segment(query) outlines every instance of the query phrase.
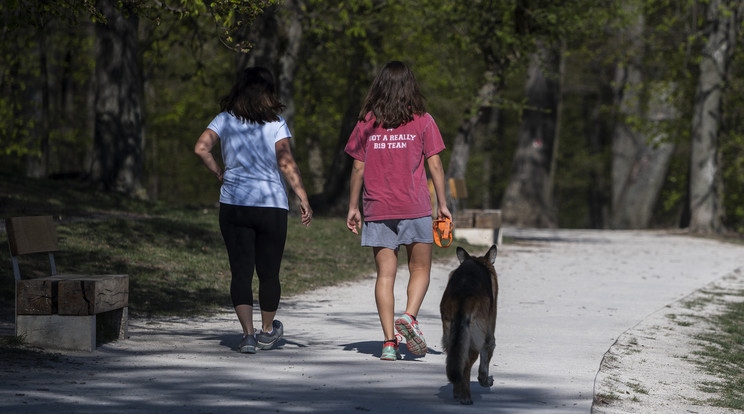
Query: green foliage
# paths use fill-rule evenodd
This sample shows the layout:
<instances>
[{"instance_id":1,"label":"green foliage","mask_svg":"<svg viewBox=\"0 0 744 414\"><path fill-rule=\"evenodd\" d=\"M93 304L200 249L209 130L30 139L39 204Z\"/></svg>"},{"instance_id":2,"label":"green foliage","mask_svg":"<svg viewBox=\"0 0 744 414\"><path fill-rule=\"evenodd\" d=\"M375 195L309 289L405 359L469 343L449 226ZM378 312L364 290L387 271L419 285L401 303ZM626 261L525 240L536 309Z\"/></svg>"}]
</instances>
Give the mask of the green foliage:
<instances>
[{"instance_id":1,"label":"green foliage","mask_svg":"<svg viewBox=\"0 0 744 414\"><path fill-rule=\"evenodd\" d=\"M666 180L661 190L658 204L653 214L652 226L659 228L672 228L679 227L685 215L689 210L687 203L690 150L689 143L682 141L677 147L674 155L671 160Z\"/></svg>"},{"instance_id":2,"label":"green foliage","mask_svg":"<svg viewBox=\"0 0 744 414\"><path fill-rule=\"evenodd\" d=\"M162 201L198 205L216 203L219 183L204 168L194 155L193 150L196 140L219 110L218 103L219 97L227 92L232 83L235 71L234 54L231 50L222 46L216 36L209 36L213 23L211 16L203 15L185 16L163 15L159 26L147 26L145 39L149 47L143 53L142 62L145 72L145 101L147 117L147 135L146 182L150 195Z\"/></svg>"},{"instance_id":3,"label":"green foliage","mask_svg":"<svg viewBox=\"0 0 744 414\"><path fill-rule=\"evenodd\" d=\"M247 40L240 40L237 38L238 34L244 27L249 26L254 19L267 7L280 3L280 0L254 0L250 1L236 0L210 0L206 1L192 0L180 0L185 9L182 13L182 16L189 17L200 15L206 10L210 12L218 28L218 35L223 44L229 48L242 53L248 52L252 46L251 42Z\"/></svg>"},{"instance_id":4,"label":"green foliage","mask_svg":"<svg viewBox=\"0 0 744 414\"><path fill-rule=\"evenodd\" d=\"M725 213L724 224L731 230L744 235L744 118L741 110L744 106L744 72L741 68L741 63L744 58L744 53L739 49L732 62L732 73L728 82L723 107L730 109L725 112L724 125L725 130L719 139L719 146L720 162L722 173L723 195L723 205Z\"/></svg>"},{"instance_id":5,"label":"green foliage","mask_svg":"<svg viewBox=\"0 0 744 414\"><path fill-rule=\"evenodd\" d=\"M567 56L560 124L561 132L554 191L560 226L595 226L596 201L607 206L610 192L611 132L617 114L612 94L615 67L639 58L644 82L637 93L643 110L653 112L653 102L673 107L675 118L661 122L638 114L623 120L646 135L673 140L678 146L655 213L655 226L677 226L685 210L691 112L695 88L705 5L695 1L650 0L490 1L405 0L394 2L304 0L300 15L294 16L279 1L177 0L162 2L125 2L140 18L140 46L146 114L146 187L153 198L176 204L211 205L216 201L219 183L205 171L193 154L193 143L217 111L217 100L230 87L239 57L259 39L245 38L246 28L261 11L270 6L276 8L279 17L277 55L284 53L282 22L300 20L304 29L298 69L292 82L296 110L294 122L295 152L305 178L309 177L309 142L321 151L323 176L329 169L340 144L346 139L343 121L356 114L367 89L380 64L396 58L411 64L427 100L427 108L437 121L448 147L442 155L446 166L454 137L473 106L473 100L489 71L502 90L494 104L501 110L497 133L483 127L476 132L467 174L470 207L498 207L509 178L524 101L525 62L538 42L560 42ZM6 35L0 53L0 171L19 174L41 156L41 55L48 59L50 106L50 174L86 174L92 142L91 83L94 69L92 32L81 22L103 20L91 0L67 0L56 2L24 2L2 0L0 14ZM725 116L719 141L726 226L744 232L741 120L741 56L737 55L726 91ZM621 32L636 23L635 12L645 15L642 56L636 56ZM42 52L41 35L46 35L47 47Z\"/></svg>"},{"instance_id":6,"label":"green foliage","mask_svg":"<svg viewBox=\"0 0 744 414\"><path fill-rule=\"evenodd\" d=\"M0 171L17 171L25 169L24 160L41 157L41 150L39 137L43 123L41 95L44 87L40 64L46 60L48 71L47 86L50 96L49 121L52 168L58 174L78 169L76 162L70 163L70 159L84 159L87 148L79 137L85 136L86 114L82 109L86 104L86 93L93 68L93 60L91 55L92 39L78 31L76 25L80 19L97 16L90 2L61 1L57 2L32 2L28 3L6 2L0 12L5 25L6 40L0 44L0 54L4 63L0 68L0 161Z\"/></svg>"}]
</instances>

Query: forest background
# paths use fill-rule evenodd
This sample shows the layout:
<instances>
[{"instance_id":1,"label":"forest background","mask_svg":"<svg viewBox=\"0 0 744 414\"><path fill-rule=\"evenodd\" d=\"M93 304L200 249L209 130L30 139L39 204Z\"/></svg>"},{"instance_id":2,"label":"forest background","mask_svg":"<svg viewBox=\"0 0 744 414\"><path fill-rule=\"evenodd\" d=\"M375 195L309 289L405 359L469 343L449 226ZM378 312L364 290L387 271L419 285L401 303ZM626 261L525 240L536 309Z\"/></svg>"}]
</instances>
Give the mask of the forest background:
<instances>
[{"instance_id":1,"label":"forest background","mask_svg":"<svg viewBox=\"0 0 744 414\"><path fill-rule=\"evenodd\" d=\"M427 107L442 131L447 148L442 154L448 178L465 178L469 197L463 202L450 199L453 208L501 208L506 223L519 226L585 228L687 228L697 233L744 232L744 55L742 32L744 5L732 0L516 0L486 1L404 0L166 1L84 0L36 1L2 0L0 60L0 174L67 180L83 180L96 188L123 193L131 197L181 205L213 205L218 199L219 184L192 153L196 139L219 110L218 99L229 91L238 69L257 64L273 70L293 137L292 145L317 214L346 214L350 158L342 152L372 78L387 60L402 60L411 66L427 99Z\"/></svg>"}]
</instances>

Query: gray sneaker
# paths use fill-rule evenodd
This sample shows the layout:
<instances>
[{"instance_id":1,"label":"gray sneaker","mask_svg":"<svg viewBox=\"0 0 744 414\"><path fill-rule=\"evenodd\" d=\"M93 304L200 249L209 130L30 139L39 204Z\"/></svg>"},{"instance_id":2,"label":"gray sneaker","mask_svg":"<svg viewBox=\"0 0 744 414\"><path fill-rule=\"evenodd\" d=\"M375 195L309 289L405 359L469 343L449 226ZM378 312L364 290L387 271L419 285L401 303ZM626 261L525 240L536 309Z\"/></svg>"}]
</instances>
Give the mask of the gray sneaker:
<instances>
[{"instance_id":1,"label":"gray sneaker","mask_svg":"<svg viewBox=\"0 0 744 414\"><path fill-rule=\"evenodd\" d=\"M259 332L257 335L257 344L258 348L264 350L272 348L275 343L282 337L283 333L283 326L281 322L275 319L272 323L273 328L272 333Z\"/></svg>"},{"instance_id":2,"label":"gray sneaker","mask_svg":"<svg viewBox=\"0 0 744 414\"><path fill-rule=\"evenodd\" d=\"M238 347L239 351L242 353L255 354L257 351L257 345L256 338L252 335L248 335L243 338Z\"/></svg>"}]
</instances>

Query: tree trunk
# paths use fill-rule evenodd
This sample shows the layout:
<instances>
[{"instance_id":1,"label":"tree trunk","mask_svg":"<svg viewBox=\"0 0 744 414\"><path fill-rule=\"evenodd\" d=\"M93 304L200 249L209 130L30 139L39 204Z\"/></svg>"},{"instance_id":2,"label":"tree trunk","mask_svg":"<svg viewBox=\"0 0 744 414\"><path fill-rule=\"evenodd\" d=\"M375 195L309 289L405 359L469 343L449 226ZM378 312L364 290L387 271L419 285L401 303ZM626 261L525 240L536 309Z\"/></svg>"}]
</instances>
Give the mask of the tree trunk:
<instances>
[{"instance_id":1,"label":"tree trunk","mask_svg":"<svg viewBox=\"0 0 744 414\"><path fill-rule=\"evenodd\" d=\"M691 143L690 184L690 231L697 233L709 233L722 231L722 191L718 168L718 145L719 121L722 117L721 98L730 59L735 47L736 29L740 23L741 7L737 1L709 0L705 32L707 40L701 55L700 70L693 111ZM728 12L735 11L728 14L723 10L724 5Z\"/></svg>"},{"instance_id":2,"label":"tree trunk","mask_svg":"<svg viewBox=\"0 0 744 414\"><path fill-rule=\"evenodd\" d=\"M92 180L104 189L121 192L130 196L144 198L145 194L142 184L144 136L143 117L141 105L141 79L138 65L137 42L138 17L134 11L124 14L116 8L113 0L98 0L97 7L109 21L105 24L97 24L95 48L96 58L96 80L94 154L91 170Z\"/></svg>"},{"instance_id":3,"label":"tree trunk","mask_svg":"<svg viewBox=\"0 0 744 414\"><path fill-rule=\"evenodd\" d=\"M276 6L272 6L267 8L259 15L255 19L251 25L244 27L241 35L247 39L256 40L252 47L247 54L238 54L236 57L236 68L238 72L244 68L258 66L265 67L271 71L274 76L278 76L278 56L280 52L279 41L279 25Z\"/></svg>"},{"instance_id":4,"label":"tree trunk","mask_svg":"<svg viewBox=\"0 0 744 414\"><path fill-rule=\"evenodd\" d=\"M283 4L283 10L287 12L283 16L283 29L282 36L285 46L283 52L279 57L278 89L279 98L286 106L284 113L285 118L291 131L294 131L295 105L294 98L294 84L295 74L299 61L299 56L302 44L303 36L303 5L301 0L286 0Z\"/></svg>"},{"instance_id":5,"label":"tree trunk","mask_svg":"<svg viewBox=\"0 0 744 414\"><path fill-rule=\"evenodd\" d=\"M256 40L248 54L237 55L237 70L239 71L247 67L260 66L268 68L275 77L278 98L286 107L282 114L286 121L290 131L294 131L295 106L294 101L294 82L303 36L304 5L302 0L288 0L283 3L281 10L276 5L265 9L241 34L247 38Z\"/></svg>"},{"instance_id":6,"label":"tree trunk","mask_svg":"<svg viewBox=\"0 0 744 414\"><path fill-rule=\"evenodd\" d=\"M602 107L612 101L604 97L613 95L602 92L609 83L598 86L596 96L585 96L586 102L582 107L584 118L588 120L586 131L586 142L592 157L599 157L609 144L609 130L606 126L600 113ZM606 219L609 200L607 188L612 187L607 184L607 175L602 165L594 165L589 172L589 184L587 190L587 200L589 209L588 224L589 228L601 229L605 228Z\"/></svg>"},{"instance_id":7,"label":"tree trunk","mask_svg":"<svg viewBox=\"0 0 744 414\"><path fill-rule=\"evenodd\" d=\"M345 151L345 147L358 119L359 105L364 97L366 85L362 85L356 71L357 67L350 68L351 72L347 73L347 102L349 102L343 115L333 160L325 180L322 193L311 196L311 204L316 211L326 213L346 213L348 205L341 200L348 200L348 184L353 160Z\"/></svg>"},{"instance_id":8,"label":"tree trunk","mask_svg":"<svg viewBox=\"0 0 744 414\"><path fill-rule=\"evenodd\" d=\"M345 81L339 85L345 85L346 91L344 100L346 108L342 117L333 157L323 183L322 192L312 195L310 201L315 212L329 214L346 214L348 208L349 192L348 184L353 160L345 151L345 147L358 119L359 110L374 74L374 69L364 46L352 43L352 53L349 61L355 63L346 66ZM370 44L380 43L379 34L370 34L366 41Z\"/></svg>"},{"instance_id":9,"label":"tree trunk","mask_svg":"<svg viewBox=\"0 0 744 414\"><path fill-rule=\"evenodd\" d=\"M673 86L653 88L648 80L645 85L642 78L643 35L645 23L643 13L637 10L637 22L627 33L631 40L630 54L636 58L617 66L616 72L616 103L620 115L613 130L612 175L612 212L610 227L618 229L640 229L648 227L668 170L669 164L676 145L668 140L666 133L662 132L652 137L640 131L634 130L626 120L634 118L653 123L668 121L676 117L675 110L667 98ZM649 101L647 105L643 105L642 101ZM660 95L655 89L663 91Z\"/></svg>"},{"instance_id":10,"label":"tree trunk","mask_svg":"<svg viewBox=\"0 0 744 414\"><path fill-rule=\"evenodd\" d=\"M37 178L46 178L49 173L50 131L50 93L49 89L48 50L46 30L47 32L47 24L43 22L36 27L37 33L39 65L39 76L38 83L41 100L38 114L39 126L36 130L38 134L38 141L32 141L29 155L26 160L26 176Z\"/></svg>"},{"instance_id":11,"label":"tree trunk","mask_svg":"<svg viewBox=\"0 0 744 414\"><path fill-rule=\"evenodd\" d=\"M286 107L282 114L291 132L295 133L294 122L296 114L294 96L296 78L295 74L298 67L304 32L303 28L304 16L304 0L287 0L279 10L275 5L264 10L247 30L247 36L251 39L257 39L248 55L238 56L238 70L251 66L261 66L269 68L276 77L277 87L277 94L280 100ZM304 136L309 155L310 184L307 190L312 193L312 190L321 191L322 187L322 157L318 143L310 136ZM294 138L291 143L294 149Z\"/></svg>"},{"instance_id":12,"label":"tree trunk","mask_svg":"<svg viewBox=\"0 0 744 414\"><path fill-rule=\"evenodd\" d=\"M492 176L493 172L492 155L497 143L498 132L500 125L500 117L501 113L500 108L494 106L484 109L484 131L482 135L478 137L480 150L483 154L482 169L482 190L481 209L488 209L493 208L493 195Z\"/></svg>"},{"instance_id":13,"label":"tree trunk","mask_svg":"<svg viewBox=\"0 0 744 414\"><path fill-rule=\"evenodd\" d=\"M466 179L467 166L469 159L470 149L473 144L473 138L476 127L483 122L484 111L490 110L493 102L498 90L494 77L493 72L488 71L484 75L485 80L478 93L476 100L458 129L453 142L450 158L446 171L446 178ZM450 187L446 185L447 205L453 213L457 210L458 206L452 195Z\"/></svg>"},{"instance_id":14,"label":"tree trunk","mask_svg":"<svg viewBox=\"0 0 744 414\"><path fill-rule=\"evenodd\" d=\"M555 227L557 223L553 206L551 182L551 173L554 155L554 148L557 143L557 128L560 91L560 83L556 75L560 73L561 57L560 48L554 45L548 46L540 44L529 65L526 91L528 108L524 112L523 119L518 138L518 145L513 164L510 180L505 193L501 208L504 222L512 225L528 227Z\"/></svg>"}]
</instances>

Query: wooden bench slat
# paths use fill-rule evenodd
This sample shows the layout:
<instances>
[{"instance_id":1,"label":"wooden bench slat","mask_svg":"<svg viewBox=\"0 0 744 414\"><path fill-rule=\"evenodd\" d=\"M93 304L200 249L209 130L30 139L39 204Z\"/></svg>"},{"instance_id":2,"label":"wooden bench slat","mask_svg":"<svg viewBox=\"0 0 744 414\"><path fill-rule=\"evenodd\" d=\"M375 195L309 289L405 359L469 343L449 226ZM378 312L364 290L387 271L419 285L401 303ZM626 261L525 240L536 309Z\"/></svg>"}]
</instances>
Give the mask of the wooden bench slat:
<instances>
[{"instance_id":1,"label":"wooden bench slat","mask_svg":"<svg viewBox=\"0 0 744 414\"><path fill-rule=\"evenodd\" d=\"M59 248L53 221L51 216L32 216L30 217L21 217L7 218L5 221L11 253L15 256L34 253L57 252Z\"/></svg>"},{"instance_id":2,"label":"wooden bench slat","mask_svg":"<svg viewBox=\"0 0 744 414\"><path fill-rule=\"evenodd\" d=\"M90 275L68 280L59 281L58 292L58 314L63 315L93 315L127 306L128 302L129 279L127 275Z\"/></svg>"}]
</instances>

